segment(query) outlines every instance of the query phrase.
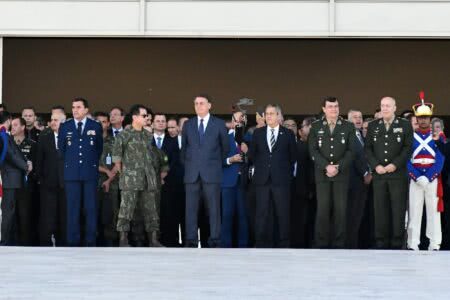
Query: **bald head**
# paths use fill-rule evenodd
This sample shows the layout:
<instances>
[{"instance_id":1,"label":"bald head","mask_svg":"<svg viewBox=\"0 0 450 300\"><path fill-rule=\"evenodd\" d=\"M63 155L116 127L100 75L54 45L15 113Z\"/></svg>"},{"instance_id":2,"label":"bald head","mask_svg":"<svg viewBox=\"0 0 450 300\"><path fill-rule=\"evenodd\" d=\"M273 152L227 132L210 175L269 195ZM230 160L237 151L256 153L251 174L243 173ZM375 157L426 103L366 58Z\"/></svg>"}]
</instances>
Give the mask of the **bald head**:
<instances>
[{"instance_id":1,"label":"bald head","mask_svg":"<svg viewBox=\"0 0 450 300\"><path fill-rule=\"evenodd\" d=\"M381 100L380 104L381 114L383 119L386 120L391 120L393 117L394 119L396 108L396 101L394 98L390 97L383 97Z\"/></svg>"}]
</instances>

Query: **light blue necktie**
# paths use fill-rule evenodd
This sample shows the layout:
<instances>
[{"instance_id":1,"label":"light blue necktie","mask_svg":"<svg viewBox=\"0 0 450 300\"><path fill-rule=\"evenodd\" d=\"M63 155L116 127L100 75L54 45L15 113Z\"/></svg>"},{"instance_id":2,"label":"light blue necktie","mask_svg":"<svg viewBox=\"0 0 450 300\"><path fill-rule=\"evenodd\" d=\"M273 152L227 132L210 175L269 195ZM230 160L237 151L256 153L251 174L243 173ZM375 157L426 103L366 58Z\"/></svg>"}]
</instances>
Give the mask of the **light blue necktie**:
<instances>
[{"instance_id":1,"label":"light blue necktie","mask_svg":"<svg viewBox=\"0 0 450 300\"><path fill-rule=\"evenodd\" d=\"M161 149L162 145L162 138L161 137L157 137L157 145L158 149Z\"/></svg>"}]
</instances>

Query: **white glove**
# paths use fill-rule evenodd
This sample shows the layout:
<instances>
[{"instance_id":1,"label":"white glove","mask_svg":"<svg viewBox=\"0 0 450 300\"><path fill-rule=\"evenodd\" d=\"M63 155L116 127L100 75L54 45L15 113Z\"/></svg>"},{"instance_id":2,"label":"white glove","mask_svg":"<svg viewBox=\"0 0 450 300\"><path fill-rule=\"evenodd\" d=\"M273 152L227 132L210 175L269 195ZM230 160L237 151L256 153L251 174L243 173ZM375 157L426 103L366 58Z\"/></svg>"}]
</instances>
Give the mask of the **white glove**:
<instances>
[{"instance_id":1,"label":"white glove","mask_svg":"<svg viewBox=\"0 0 450 300\"><path fill-rule=\"evenodd\" d=\"M416 181L416 182L420 187L425 188L429 183L429 179L424 176L420 176Z\"/></svg>"}]
</instances>

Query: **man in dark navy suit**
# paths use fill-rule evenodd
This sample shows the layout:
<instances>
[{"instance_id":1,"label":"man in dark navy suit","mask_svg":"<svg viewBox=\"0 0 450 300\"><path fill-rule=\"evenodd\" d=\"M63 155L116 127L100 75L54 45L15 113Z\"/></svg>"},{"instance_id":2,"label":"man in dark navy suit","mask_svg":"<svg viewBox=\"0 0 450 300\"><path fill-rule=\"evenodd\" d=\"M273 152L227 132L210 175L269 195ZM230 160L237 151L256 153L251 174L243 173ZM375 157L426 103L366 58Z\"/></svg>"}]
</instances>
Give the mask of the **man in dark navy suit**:
<instances>
[{"instance_id":1,"label":"man in dark navy suit","mask_svg":"<svg viewBox=\"0 0 450 300\"><path fill-rule=\"evenodd\" d=\"M185 169L184 181L186 190L186 247L198 247L198 215L201 196L203 196L209 216L210 228L210 236L208 241L209 247L218 247L220 242L220 233L221 229L220 214L220 184L222 180L222 164L227 156L229 149L229 142L227 132L224 121L210 115L211 103L210 97L206 95L200 95L195 98L194 103L195 109L197 116L188 120L183 126L182 137L181 160L184 163Z\"/></svg>"},{"instance_id":2,"label":"man in dark navy suit","mask_svg":"<svg viewBox=\"0 0 450 300\"><path fill-rule=\"evenodd\" d=\"M236 220L237 246L241 248L247 247L249 238L247 214L244 189L245 177L247 173L244 163L243 154L249 151L245 143L238 144L238 135L236 132L236 127L242 124L244 114L240 111L235 111L232 116L232 128L228 131L230 150L223 169L223 176L221 188L222 202L222 218L221 241L221 246L227 248L232 247L234 226L234 220Z\"/></svg>"},{"instance_id":3,"label":"man in dark navy suit","mask_svg":"<svg viewBox=\"0 0 450 300\"><path fill-rule=\"evenodd\" d=\"M96 228L97 223L96 210L96 196L98 180L98 172L99 160L102 153L103 145L102 128L100 124L93 120L87 118L88 108L88 103L86 99L80 98L75 98L72 102L72 112L74 118L68 120L60 126L58 137L58 148L64 160L64 175L67 203L67 242L68 246L80 246L80 220L81 206L84 210L85 222L86 225L85 240L85 246L95 246L96 242Z\"/></svg>"},{"instance_id":4,"label":"man in dark navy suit","mask_svg":"<svg viewBox=\"0 0 450 300\"><path fill-rule=\"evenodd\" d=\"M169 167L169 171L167 175L164 179L164 183L161 190L160 223L161 241L164 246L171 247L179 246L179 227L183 218L182 213L184 213L184 199L177 198L180 182L180 173L182 172L180 160L180 152L177 137L172 137L168 134L166 134L167 124L167 120L166 115L159 113L155 113L153 125L153 145L164 152L168 159Z\"/></svg>"},{"instance_id":5,"label":"man in dark navy suit","mask_svg":"<svg viewBox=\"0 0 450 300\"><path fill-rule=\"evenodd\" d=\"M281 109L278 105L268 104L265 109L265 117L267 126L257 128L254 132L251 145L249 151L249 159L253 160L254 168L253 184L256 186L256 213L255 236L255 246L259 248L276 246L282 248L286 248L290 246L290 233L289 229L290 225L290 186L293 174L294 166L296 159L296 146L295 137L291 130L284 127L280 126L279 121L281 114ZM268 226L268 221L272 212L271 208L273 206L278 230L278 241L273 244L269 233L273 231Z\"/></svg>"}]
</instances>

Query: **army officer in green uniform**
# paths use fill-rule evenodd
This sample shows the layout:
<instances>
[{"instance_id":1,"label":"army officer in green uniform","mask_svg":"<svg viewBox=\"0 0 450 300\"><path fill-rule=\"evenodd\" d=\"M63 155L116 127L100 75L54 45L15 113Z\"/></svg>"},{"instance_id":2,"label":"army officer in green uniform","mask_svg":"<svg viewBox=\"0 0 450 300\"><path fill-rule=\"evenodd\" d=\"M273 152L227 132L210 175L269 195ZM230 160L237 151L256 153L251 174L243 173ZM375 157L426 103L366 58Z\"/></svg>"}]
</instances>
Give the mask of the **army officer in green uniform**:
<instances>
[{"instance_id":1,"label":"army officer in green uniform","mask_svg":"<svg viewBox=\"0 0 450 300\"><path fill-rule=\"evenodd\" d=\"M382 118L373 121L369 123L365 146L365 150L368 161L373 173L375 236L376 247L380 249L401 249L404 243L405 218L407 197L408 193L408 180L406 166L407 160L411 156L413 137L413 132L410 122L404 119L395 116L396 106L396 102L394 98L390 97L385 97L381 99L381 110Z\"/></svg>"},{"instance_id":2,"label":"army officer in green uniform","mask_svg":"<svg viewBox=\"0 0 450 300\"><path fill-rule=\"evenodd\" d=\"M346 221L347 199L350 166L353 156L353 146L356 140L355 128L353 124L339 117L339 105L338 100L334 97L326 97L323 101L322 107L324 114L322 118L312 123L308 143L310 154L315 166L315 174L317 198L317 209L315 233L315 247L320 248L344 248L346 239ZM331 217L333 214L333 234L331 234Z\"/></svg>"},{"instance_id":3,"label":"army officer in green uniform","mask_svg":"<svg viewBox=\"0 0 450 300\"><path fill-rule=\"evenodd\" d=\"M159 216L158 216L156 199L159 186L159 178L160 174L156 172L154 160L159 160L160 156L153 154L151 142L153 138L151 133L144 129L148 119L147 109L141 105L134 105L130 111L132 118L132 126L122 131L116 138L114 145L112 158L116 168L121 171L119 181L119 185L121 192L121 202L118 216L117 229L120 235L120 246L128 246L128 234L130 230L130 224L138 201L142 204L142 211L144 218L145 230L148 234L149 246L161 246L158 240L159 228Z\"/></svg>"}]
</instances>

